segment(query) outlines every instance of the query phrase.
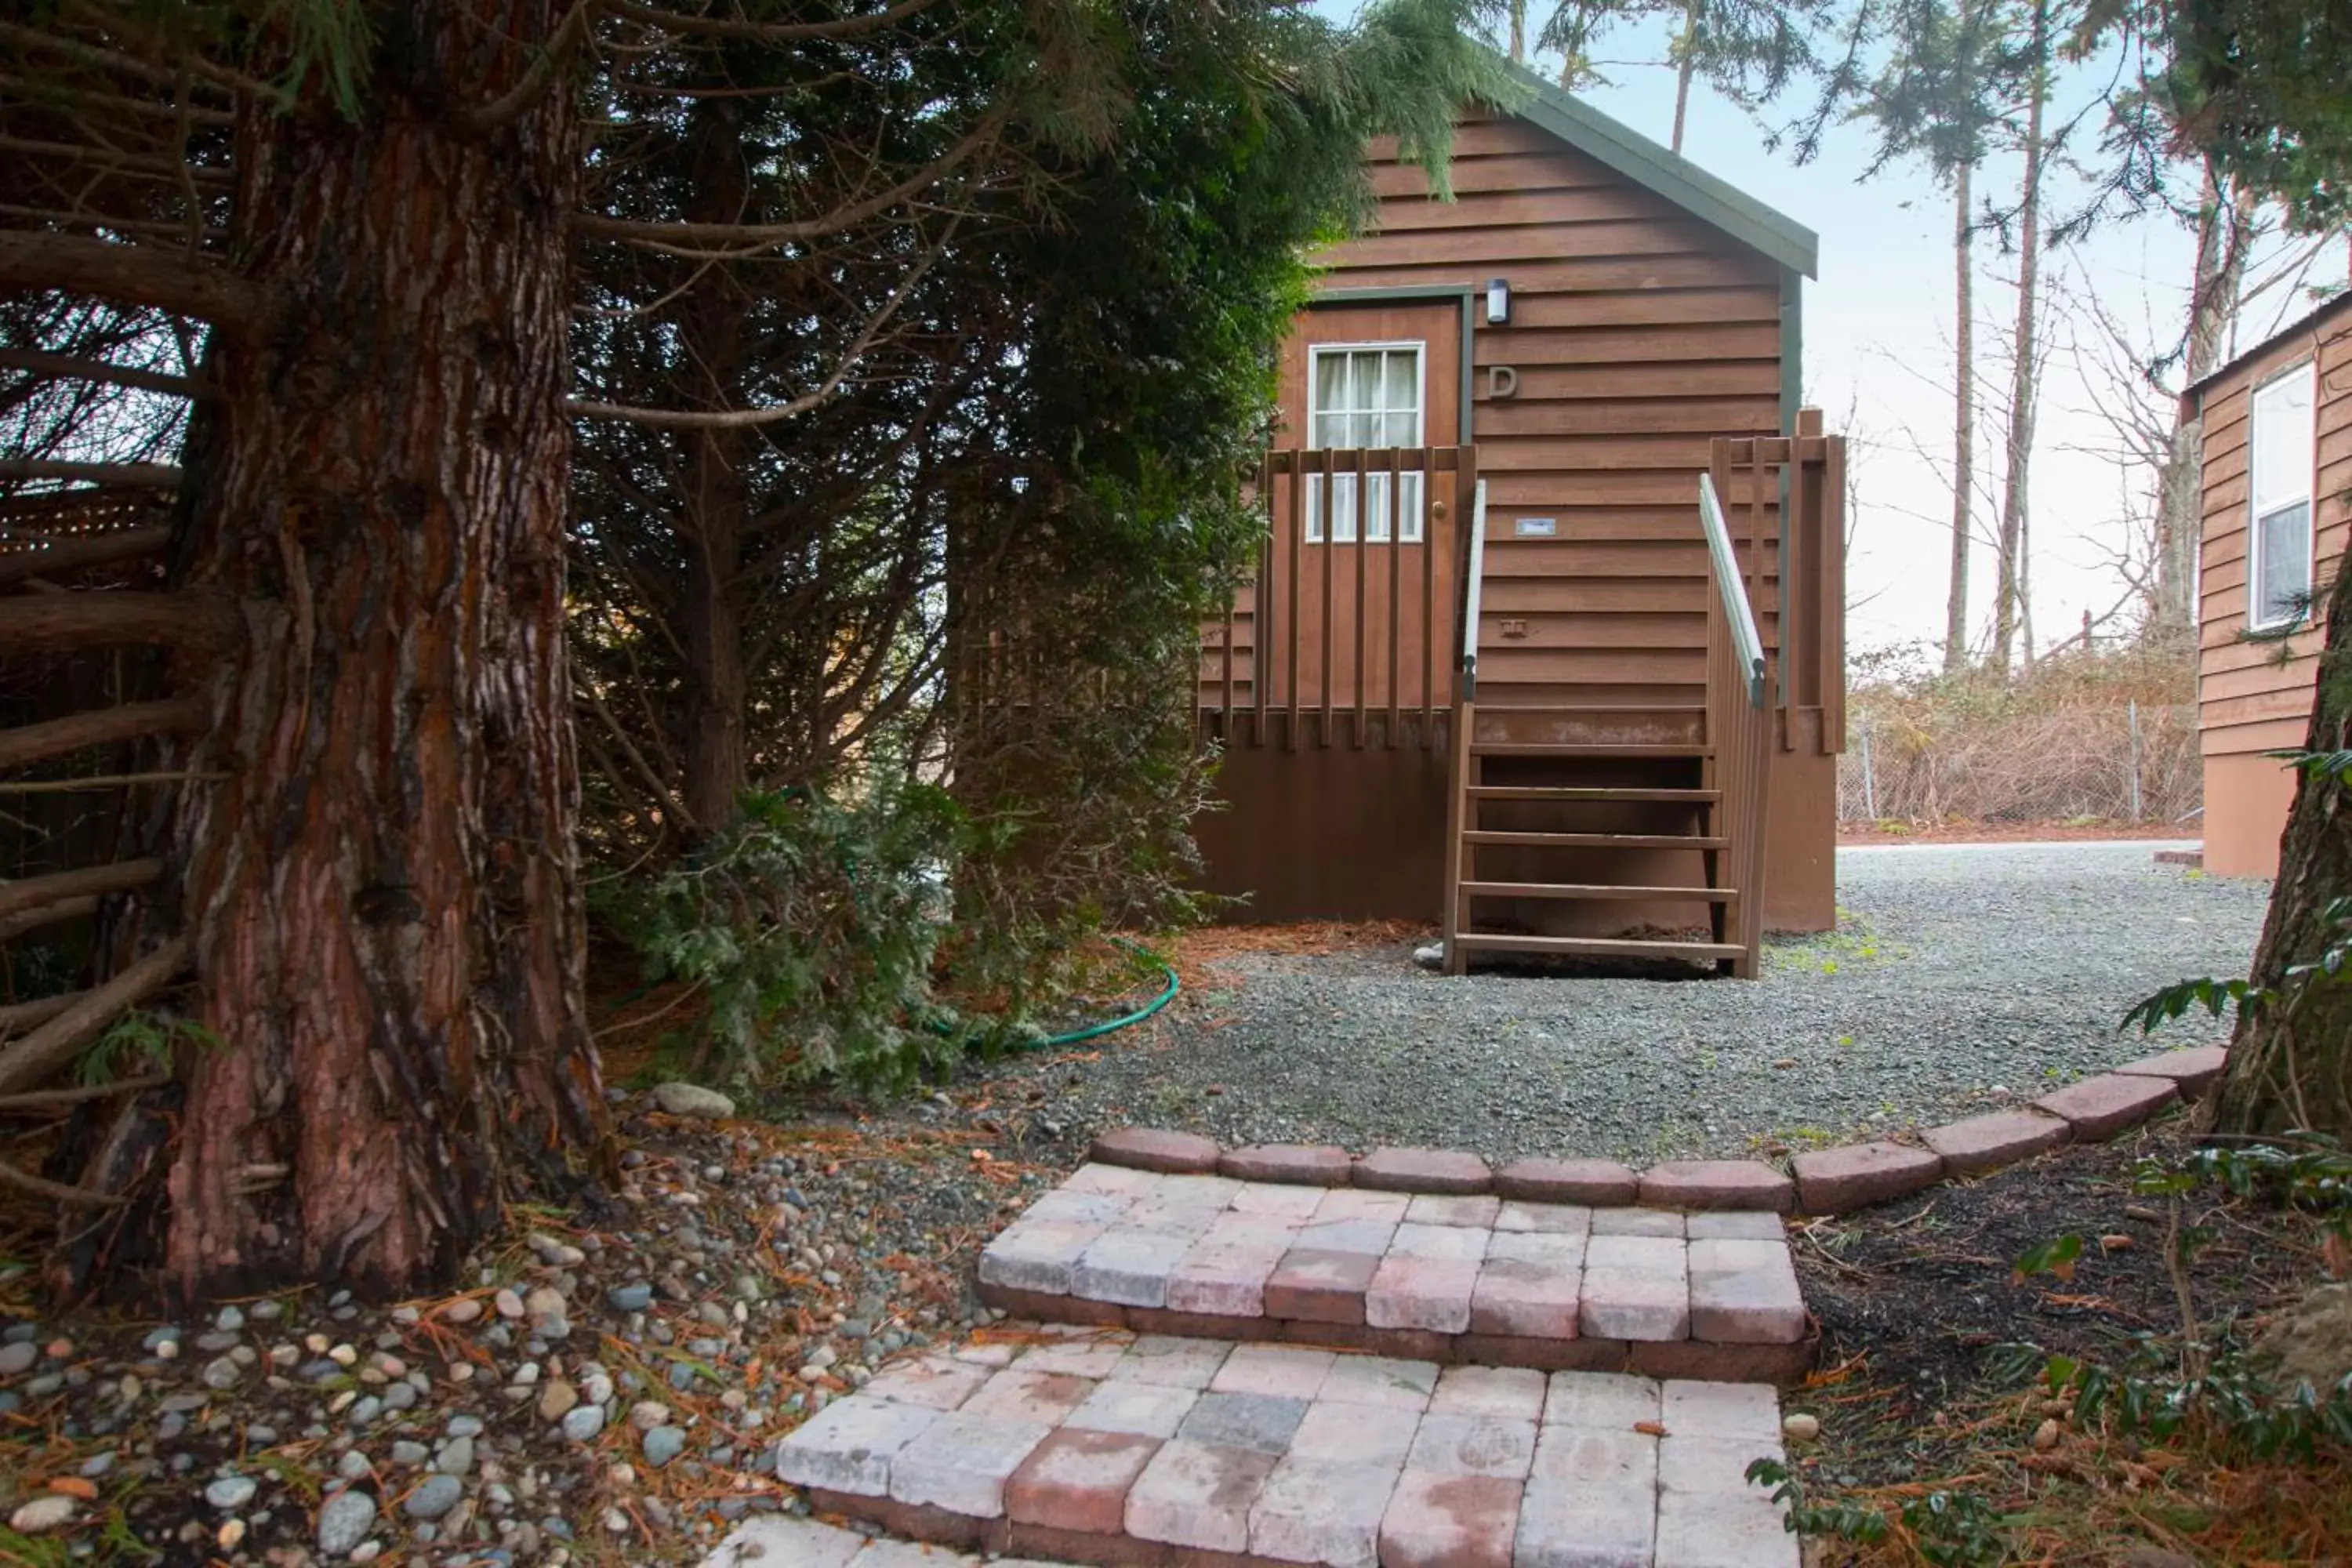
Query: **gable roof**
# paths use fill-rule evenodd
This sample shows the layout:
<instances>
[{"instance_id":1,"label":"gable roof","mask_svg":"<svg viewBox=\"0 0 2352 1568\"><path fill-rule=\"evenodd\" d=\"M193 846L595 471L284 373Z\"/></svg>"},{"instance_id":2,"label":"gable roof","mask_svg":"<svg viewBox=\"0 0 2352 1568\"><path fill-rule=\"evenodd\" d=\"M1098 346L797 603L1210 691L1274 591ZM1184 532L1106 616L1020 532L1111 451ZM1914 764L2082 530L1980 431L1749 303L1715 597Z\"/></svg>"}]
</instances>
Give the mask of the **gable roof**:
<instances>
[{"instance_id":1,"label":"gable roof","mask_svg":"<svg viewBox=\"0 0 2352 1568\"><path fill-rule=\"evenodd\" d=\"M1811 279L1818 276L1818 237L1812 230L1584 102L1516 62L1503 63L1528 96L1509 112L1769 258Z\"/></svg>"},{"instance_id":2,"label":"gable roof","mask_svg":"<svg viewBox=\"0 0 2352 1568\"><path fill-rule=\"evenodd\" d=\"M2192 404L2214 384L2297 336L2315 334L2340 310L2352 306L2352 289L2334 295L2307 312L2291 321L2183 389L2183 399Z\"/></svg>"}]
</instances>

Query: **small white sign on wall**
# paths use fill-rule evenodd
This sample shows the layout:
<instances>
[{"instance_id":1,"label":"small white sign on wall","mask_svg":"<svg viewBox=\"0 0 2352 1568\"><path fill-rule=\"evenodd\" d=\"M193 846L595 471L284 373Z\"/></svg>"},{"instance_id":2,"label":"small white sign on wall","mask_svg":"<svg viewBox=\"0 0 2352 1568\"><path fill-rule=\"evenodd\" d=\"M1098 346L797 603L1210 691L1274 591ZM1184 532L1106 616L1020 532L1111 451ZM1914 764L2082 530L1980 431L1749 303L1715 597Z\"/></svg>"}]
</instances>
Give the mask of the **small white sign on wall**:
<instances>
[{"instance_id":1,"label":"small white sign on wall","mask_svg":"<svg viewBox=\"0 0 2352 1568\"><path fill-rule=\"evenodd\" d=\"M1515 535L1521 538L1555 538L1558 532L1557 521L1552 518L1540 518L1525 517L1516 520L1514 526Z\"/></svg>"}]
</instances>

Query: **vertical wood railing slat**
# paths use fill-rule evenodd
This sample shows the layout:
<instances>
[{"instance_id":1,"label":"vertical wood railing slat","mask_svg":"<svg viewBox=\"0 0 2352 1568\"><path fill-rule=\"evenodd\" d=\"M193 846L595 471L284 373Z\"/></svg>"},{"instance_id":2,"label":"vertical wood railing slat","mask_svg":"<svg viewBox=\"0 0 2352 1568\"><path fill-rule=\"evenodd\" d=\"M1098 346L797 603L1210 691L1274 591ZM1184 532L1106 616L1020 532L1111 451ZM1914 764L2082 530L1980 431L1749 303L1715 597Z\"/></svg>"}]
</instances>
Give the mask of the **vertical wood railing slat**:
<instances>
[{"instance_id":1,"label":"vertical wood railing slat","mask_svg":"<svg viewBox=\"0 0 2352 1568\"><path fill-rule=\"evenodd\" d=\"M1746 540L1747 548L1743 554L1746 589L1751 607L1760 601L1767 532L1764 517L1765 469L1756 450L1756 444L1750 443L1750 462L1747 465L1748 498Z\"/></svg>"},{"instance_id":2,"label":"vertical wood railing slat","mask_svg":"<svg viewBox=\"0 0 2352 1568\"><path fill-rule=\"evenodd\" d=\"M1336 456L1322 489L1323 502L1320 552L1322 561L1322 607L1318 683L1320 697L1319 746L1330 746L1333 715L1335 607L1334 581L1337 543L1334 527L1339 475Z\"/></svg>"},{"instance_id":3,"label":"vertical wood railing slat","mask_svg":"<svg viewBox=\"0 0 2352 1568\"><path fill-rule=\"evenodd\" d=\"M1354 552L1356 567L1353 613L1354 629L1354 708L1352 745L1360 750L1365 747L1367 655L1369 605L1367 584L1370 548L1369 467L1366 463L1366 471L1356 479L1360 521Z\"/></svg>"},{"instance_id":4,"label":"vertical wood railing slat","mask_svg":"<svg viewBox=\"0 0 2352 1568\"><path fill-rule=\"evenodd\" d=\"M1402 538L1402 450L1391 447L1386 457L1389 483L1388 613L1389 640L1388 701L1385 744L1393 750L1399 743L1402 637L1402 573L1403 542ZM1424 494L1430 481L1423 477Z\"/></svg>"},{"instance_id":5,"label":"vertical wood railing slat","mask_svg":"<svg viewBox=\"0 0 2352 1568\"><path fill-rule=\"evenodd\" d=\"M1817 552L1818 602L1823 630L1821 667L1822 719L1821 754L1843 752L1846 733L1843 595L1846 565L1845 553L1846 445L1843 436L1827 437L1817 490L1821 518L1820 548Z\"/></svg>"},{"instance_id":6,"label":"vertical wood railing slat","mask_svg":"<svg viewBox=\"0 0 2352 1568\"><path fill-rule=\"evenodd\" d=\"M1287 653L1285 674L1288 710L1285 742L1286 750L1297 750L1300 721L1299 676L1300 637L1299 632L1301 537L1304 526L1304 494L1307 484L1304 454L1294 454L1291 468L1290 518L1287 529Z\"/></svg>"},{"instance_id":7,"label":"vertical wood railing slat","mask_svg":"<svg viewBox=\"0 0 2352 1568\"><path fill-rule=\"evenodd\" d=\"M1464 840L1469 805L1467 795L1472 763L1470 746L1475 725L1475 701L1466 696L1454 704L1449 727L1447 804L1444 845L1445 857L1442 919L1442 942L1447 973L1460 974L1466 969L1466 956L1459 945L1463 906L1464 857L1468 848Z\"/></svg>"},{"instance_id":8,"label":"vertical wood railing slat","mask_svg":"<svg viewBox=\"0 0 2352 1568\"><path fill-rule=\"evenodd\" d=\"M1436 615L1435 566L1440 530L1435 513L1438 489L1436 447L1423 449L1423 491L1424 516L1423 533L1423 599L1422 743L1426 750L1437 744L1434 728L1434 649L1440 637Z\"/></svg>"},{"instance_id":9,"label":"vertical wood railing slat","mask_svg":"<svg viewBox=\"0 0 2352 1568\"><path fill-rule=\"evenodd\" d=\"M1267 528L1260 540L1256 586L1253 596L1251 686L1253 744L1261 748L1265 744L1269 672L1273 666L1272 640L1267 630L1272 619L1275 537L1277 528L1273 458L1269 455L1264 499Z\"/></svg>"},{"instance_id":10,"label":"vertical wood railing slat","mask_svg":"<svg viewBox=\"0 0 2352 1568\"><path fill-rule=\"evenodd\" d=\"M1237 585L1227 596L1223 623L1223 641L1224 656L1221 700L1221 721L1226 745L1233 744L1235 721L1234 713L1235 692L1234 647L1237 627L1237 607L1240 589Z\"/></svg>"},{"instance_id":11,"label":"vertical wood railing slat","mask_svg":"<svg viewBox=\"0 0 2352 1568\"><path fill-rule=\"evenodd\" d=\"M1793 750L1797 735L1796 710L1810 704L1818 650L1818 629L1808 532L1811 516L1806 488L1808 468L1793 458L1781 469L1786 478L1787 512L1780 520L1781 541L1778 637L1781 651L1780 664L1789 710L1787 720L1778 728L1780 750Z\"/></svg>"}]
</instances>

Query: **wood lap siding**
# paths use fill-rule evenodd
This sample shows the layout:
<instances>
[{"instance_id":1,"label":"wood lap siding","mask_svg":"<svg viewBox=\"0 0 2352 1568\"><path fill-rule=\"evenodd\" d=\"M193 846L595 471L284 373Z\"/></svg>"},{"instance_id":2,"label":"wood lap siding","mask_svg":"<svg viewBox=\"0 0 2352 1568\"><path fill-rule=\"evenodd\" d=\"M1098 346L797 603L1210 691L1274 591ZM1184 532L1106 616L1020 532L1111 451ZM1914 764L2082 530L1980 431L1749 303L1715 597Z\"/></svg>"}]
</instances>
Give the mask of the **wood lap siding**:
<instances>
[{"instance_id":1,"label":"wood lap siding","mask_svg":"<svg viewBox=\"0 0 2352 1568\"><path fill-rule=\"evenodd\" d=\"M2323 600L2352 534L2352 312L2336 310L2203 389L2199 402L2203 431L2201 481L2202 539L2200 583L2200 722L2202 752L2212 756L2252 754L2302 744L2307 732L2322 627L2299 632L2287 642L2290 658L2279 661L2280 644L2242 641L2246 620L2249 525L2247 449L2252 388L2306 359L2317 363L2314 591Z\"/></svg>"},{"instance_id":2,"label":"wood lap siding","mask_svg":"<svg viewBox=\"0 0 2352 1568\"><path fill-rule=\"evenodd\" d=\"M1481 697L1490 702L1691 705L1703 700L1706 562L1696 516L1696 483L1715 437L1780 433L1780 268L1667 201L1520 121L1487 119L1462 126L1452 163L1453 204L1432 201L1423 171L1398 162L1393 143L1375 141L1368 153L1380 205L1376 231L1328 254L1327 290L1433 284L1478 287L1498 275L1511 283L1511 321L1499 329L1484 322L1482 296L1473 337L1475 443L1488 489L1488 548L1480 644ZM1517 372L1516 396L1489 398L1486 371L1499 364ZM1523 516L1556 519L1556 539L1518 539L1513 525ZM1778 584L1767 582L1762 597L1769 638Z\"/></svg>"}]
</instances>

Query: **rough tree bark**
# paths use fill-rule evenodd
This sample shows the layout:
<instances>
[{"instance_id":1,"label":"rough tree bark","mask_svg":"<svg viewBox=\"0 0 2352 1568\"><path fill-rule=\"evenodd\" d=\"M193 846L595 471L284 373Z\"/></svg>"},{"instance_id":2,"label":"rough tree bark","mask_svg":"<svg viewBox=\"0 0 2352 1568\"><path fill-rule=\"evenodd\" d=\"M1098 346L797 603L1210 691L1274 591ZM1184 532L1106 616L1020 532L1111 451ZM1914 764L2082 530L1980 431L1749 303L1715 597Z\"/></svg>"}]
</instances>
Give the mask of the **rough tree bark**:
<instances>
[{"instance_id":1,"label":"rough tree bark","mask_svg":"<svg viewBox=\"0 0 2352 1568\"><path fill-rule=\"evenodd\" d=\"M755 430L730 428L683 432L688 512L678 531L685 567L682 601L686 715L682 803L701 833L716 831L730 819L748 778L746 729L749 691L740 578L752 481L750 468L761 437ZM703 267L684 300L681 323L688 405L720 409L743 406L750 344L749 298L738 268ZM740 100L704 100L690 110L687 152L693 170L690 221L724 223L740 220L750 198Z\"/></svg>"},{"instance_id":2,"label":"rough tree bark","mask_svg":"<svg viewBox=\"0 0 2352 1568\"><path fill-rule=\"evenodd\" d=\"M2302 986L2289 1007L2263 1009L2240 1019L2214 1114L2217 1130L2242 1135L2274 1135L2300 1128L2352 1142L2352 977L2336 984ZM2250 978L2258 985L2279 989L2290 967L2315 959L2329 940L2319 916L2332 900L2352 895L2352 791L2327 773L2303 774L2282 839L2279 873ZM2339 567L2326 605L2326 631L2305 749L2328 753L2352 749L2352 554Z\"/></svg>"},{"instance_id":3,"label":"rough tree bark","mask_svg":"<svg viewBox=\"0 0 2352 1568\"><path fill-rule=\"evenodd\" d=\"M572 837L577 803L562 616L568 443L568 289L564 225L580 157L571 95L551 91L498 126L461 132L451 106L497 100L542 52L559 0L413 0L389 10L356 114L246 108L238 124L236 269L278 302L276 330L223 339L206 373L216 390L191 438L189 498L173 575L238 604L247 637L208 693L212 723L187 760L221 781L188 786L163 834L201 982L194 1015L224 1048L190 1053L162 1215L142 1202L84 1266L160 1249L165 1290L190 1299L331 1279L381 1295L443 1282L515 1191L553 1189L602 1160L604 1111L583 1000L583 921ZM140 1142L114 1137L93 1162L115 1186Z\"/></svg>"},{"instance_id":4,"label":"rough tree bark","mask_svg":"<svg viewBox=\"0 0 2352 1568\"><path fill-rule=\"evenodd\" d=\"M2007 440L1991 658L1996 668L2009 669L2018 636L2026 577L2024 564L2038 372L2038 298L2042 183L2050 48L2050 7L2047 0L2036 0L2032 19L2032 68L2022 150L2024 158L2020 212L2018 302Z\"/></svg>"},{"instance_id":5,"label":"rough tree bark","mask_svg":"<svg viewBox=\"0 0 2352 1568\"><path fill-rule=\"evenodd\" d=\"M1969 658L1969 595L1974 474L1975 369L1973 321L1972 165L1962 160L1955 171L1956 350L1953 491L1949 576L1943 664L1947 673L1956 673L1966 668Z\"/></svg>"}]
</instances>

